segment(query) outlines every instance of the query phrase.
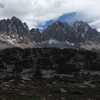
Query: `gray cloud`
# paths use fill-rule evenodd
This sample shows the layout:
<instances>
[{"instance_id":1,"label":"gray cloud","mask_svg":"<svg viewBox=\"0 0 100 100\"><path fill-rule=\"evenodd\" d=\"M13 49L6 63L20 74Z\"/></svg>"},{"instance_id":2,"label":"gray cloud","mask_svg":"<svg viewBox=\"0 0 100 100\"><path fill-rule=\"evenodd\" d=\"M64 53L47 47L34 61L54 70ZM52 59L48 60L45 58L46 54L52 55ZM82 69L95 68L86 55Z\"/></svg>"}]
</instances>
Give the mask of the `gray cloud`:
<instances>
[{"instance_id":1,"label":"gray cloud","mask_svg":"<svg viewBox=\"0 0 100 100\"><path fill-rule=\"evenodd\" d=\"M1 2L0 4L0 8L4 8L4 6Z\"/></svg>"},{"instance_id":2,"label":"gray cloud","mask_svg":"<svg viewBox=\"0 0 100 100\"><path fill-rule=\"evenodd\" d=\"M14 16L15 16L21 19L26 22L27 22L30 27L34 27L41 22L54 18L55 18L65 13L73 12L74 11L83 13L84 15L85 16L91 19L92 21L94 17L95 18L100 18L100 8L99 3L100 5L100 0L0 0L0 8L3 8L1 9L0 10L0 18L8 18ZM93 27L94 26L97 26L96 22L92 22Z\"/></svg>"}]
</instances>

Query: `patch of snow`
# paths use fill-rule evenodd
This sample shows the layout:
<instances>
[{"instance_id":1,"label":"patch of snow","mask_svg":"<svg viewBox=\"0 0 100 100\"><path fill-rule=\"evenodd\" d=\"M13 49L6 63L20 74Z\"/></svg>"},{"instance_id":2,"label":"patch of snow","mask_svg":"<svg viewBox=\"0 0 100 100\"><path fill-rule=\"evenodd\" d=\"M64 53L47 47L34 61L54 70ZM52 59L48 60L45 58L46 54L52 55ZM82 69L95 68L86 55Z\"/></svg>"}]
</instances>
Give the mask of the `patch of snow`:
<instances>
[{"instance_id":1,"label":"patch of snow","mask_svg":"<svg viewBox=\"0 0 100 100\"><path fill-rule=\"evenodd\" d=\"M16 42L16 38L11 38L11 36L10 35L2 34L0 36L0 40L14 45Z\"/></svg>"},{"instance_id":2,"label":"patch of snow","mask_svg":"<svg viewBox=\"0 0 100 100\"><path fill-rule=\"evenodd\" d=\"M49 42L49 44L55 44L59 43L59 41L52 39L50 39Z\"/></svg>"},{"instance_id":3,"label":"patch of snow","mask_svg":"<svg viewBox=\"0 0 100 100\"><path fill-rule=\"evenodd\" d=\"M7 39L8 42L14 45L16 41L16 39Z\"/></svg>"},{"instance_id":4,"label":"patch of snow","mask_svg":"<svg viewBox=\"0 0 100 100\"><path fill-rule=\"evenodd\" d=\"M65 43L71 46L74 46L75 44L66 40Z\"/></svg>"}]
</instances>

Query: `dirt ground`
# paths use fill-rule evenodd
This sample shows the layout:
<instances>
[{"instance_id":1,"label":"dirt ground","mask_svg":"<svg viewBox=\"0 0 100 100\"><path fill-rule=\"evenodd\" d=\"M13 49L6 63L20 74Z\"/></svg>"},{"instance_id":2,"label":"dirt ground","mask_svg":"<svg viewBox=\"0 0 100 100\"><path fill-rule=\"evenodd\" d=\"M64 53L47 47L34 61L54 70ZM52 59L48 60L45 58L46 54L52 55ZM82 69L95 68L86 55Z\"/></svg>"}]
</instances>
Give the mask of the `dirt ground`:
<instances>
[{"instance_id":1,"label":"dirt ground","mask_svg":"<svg viewBox=\"0 0 100 100\"><path fill-rule=\"evenodd\" d=\"M11 80L9 81L4 81L0 82L0 100L100 100L100 87L99 82L90 81L80 82L73 82L69 81L71 82L60 80L41 80L25 81L22 80L18 81Z\"/></svg>"}]
</instances>

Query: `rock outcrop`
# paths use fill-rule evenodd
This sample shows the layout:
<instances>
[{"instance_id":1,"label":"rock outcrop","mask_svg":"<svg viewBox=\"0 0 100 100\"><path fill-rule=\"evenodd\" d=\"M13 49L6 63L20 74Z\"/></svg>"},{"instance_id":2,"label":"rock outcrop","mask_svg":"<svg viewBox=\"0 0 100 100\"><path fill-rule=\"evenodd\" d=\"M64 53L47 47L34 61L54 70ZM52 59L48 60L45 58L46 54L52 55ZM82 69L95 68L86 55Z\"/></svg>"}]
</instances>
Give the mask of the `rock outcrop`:
<instances>
[{"instance_id":1,"label":"rock outcrop","mask_svg":"<svg viewBox=\"0 0 100 100\"><path fill-rule=\"evenodd\" d=\"M5 42L7 44L9 44L9 48L11 44L13 47L18 47L22 48L33 47L33 45L29 37L29 29L26 23L23 23L22 21L15 17L10 18L12 19L5 19L0 21L0 41ZM8 47L7 45L6 49Z\"/></svg>"},{"instance_id":2,"label":"rock outcrop","mask_svg":"<svg viewBox=\"0 0 100 100\"><path fill-rule=\"evenodd\" d=\"M27 49L13 48L11 49L7 49L0 51L0 79L2 80L7 79L5 80L16 79L31 80L37 78L53 78L57 76L55 75L65 74L65 75L74 73L78 73L82 70L100 70L100 60L99 53L97 53L89 51L83 50L66 49L60 50L62 49L44 49L46 48L38 49Z\"/></svg>"},{"instance_id":3,"label":"rock outcrop","mask_svg":"<svg viewBox=\"0 0 100 100\"><path fill-rule=\"evenodd\" d=\"M21 35L29 32L29 29L27 25L25 24L27 23L22 23L22 21L15 17L10 18L12 19L5 19L0 21L0 33L17 33L15 34L19 33L17 34Z\"/></svg>"},{"instance_id":4,"label":"rock outcrop","mask_svg":"<svg viewBox=\"0 0 100 100\"><path fill-rule=\"evenodd\" d=\"M42 48L46 47L47 49L48 47L55 48L53 47L60 48L77 48L84 47L81 45L83 45L89 41L91 41L91 43L95 42L99 42L100 38L100 34L94 29L90 27L87 23L80 21L74 22L74 23L70 25L67 23L62 22L58 21L56 21L51 24L46 28L42 31L41 31L37 28L38 29L34 28L33 27L30 31L26 23L24 23L19 19L15 17L10 18L12 19L5 19L0 21L0 41L5 42L8 44L13 45L13 47L28 48L33 48L31 47L38 48Z\"/></svg>"}]
</instances>

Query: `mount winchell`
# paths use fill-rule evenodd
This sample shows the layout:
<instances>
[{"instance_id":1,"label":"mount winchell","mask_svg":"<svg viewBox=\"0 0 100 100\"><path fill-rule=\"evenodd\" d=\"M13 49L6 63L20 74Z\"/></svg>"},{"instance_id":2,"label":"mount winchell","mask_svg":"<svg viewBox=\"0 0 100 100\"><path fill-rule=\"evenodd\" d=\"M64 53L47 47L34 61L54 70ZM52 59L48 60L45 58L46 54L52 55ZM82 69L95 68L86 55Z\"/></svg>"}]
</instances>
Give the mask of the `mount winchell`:
<instances>
[{"instance_id":1,"label":"mount winchell","mask_svg":"<svg viewBox=\"0 0 100 100\"><path fill-rule=\"evenodd\" d=\"M73 22L74 23L70 25L70 24L66 22L64 23L59 20L55 21L46 27L42 32L37 28L33 28L30 30L26 23L24 23L19 19L15 17L10 18L12 19L6 19L0 20L0 49L2 49L10 47L10 48L12 47L29 48L47 48L51 47L56 48L79 48L94 49L92 48L98 49L99 47L100 33L96 31L97 30L92 28L85 22L81 21L77 21Z\"/></svg>"}]
</instances>

